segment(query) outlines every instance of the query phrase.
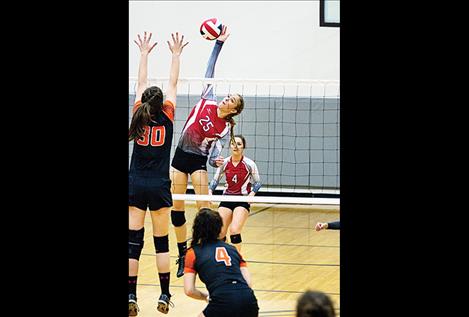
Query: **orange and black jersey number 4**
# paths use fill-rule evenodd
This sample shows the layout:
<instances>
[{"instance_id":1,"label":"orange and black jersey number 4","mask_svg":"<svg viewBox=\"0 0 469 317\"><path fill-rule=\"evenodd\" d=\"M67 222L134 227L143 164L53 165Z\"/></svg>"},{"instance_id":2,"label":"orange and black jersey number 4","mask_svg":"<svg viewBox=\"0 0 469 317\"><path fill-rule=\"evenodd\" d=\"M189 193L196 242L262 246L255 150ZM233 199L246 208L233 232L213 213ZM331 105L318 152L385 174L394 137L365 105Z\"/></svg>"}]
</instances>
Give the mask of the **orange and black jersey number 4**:
<instances>
[{"instance_id":1,"label":"orange and black jersey number 4","mask_svg":"<svg viewBox=\"0 0 469 317\"><path fill-rule=\"evenodd\" d=\"M215 258L217 262L224 262L225 266L231 266L231 257L229 256L227 251L225 247L216 247Z\"/></svg>"},{"instance_id":2,"label":"orange and black jersey number 4","mask_svg":"<svg viewBox=\"0 0 469 317\"><path fill-rule=\"evenodd\" d=\"M164 144L166 131L165 126L145 126L144 128L144 132L141 138L139 138L136 142L138 145L143 146L148 146L150 145L156 147L161 146Z\"/></svg>"}]
</instances>

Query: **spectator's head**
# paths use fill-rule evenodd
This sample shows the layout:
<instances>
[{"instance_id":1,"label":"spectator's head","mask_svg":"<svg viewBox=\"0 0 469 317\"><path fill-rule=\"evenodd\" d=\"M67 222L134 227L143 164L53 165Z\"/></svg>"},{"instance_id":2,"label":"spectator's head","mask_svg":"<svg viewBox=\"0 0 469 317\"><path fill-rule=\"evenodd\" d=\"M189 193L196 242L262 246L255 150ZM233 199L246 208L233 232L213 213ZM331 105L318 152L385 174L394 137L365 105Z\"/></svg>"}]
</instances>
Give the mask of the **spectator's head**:
<instances>
[{"instance_id":1,"label":"spectator's head","mask_svg":"<svg viewBox=\"0 0 469 317\"><path fill-rule=\"evenodd\" d=\"M309 290L305 292L298 298L296 312L297 310L297 317L335 317L335 313L332 301L325 293L317 291L311 291Z\"/></svg>"}]
</instances>

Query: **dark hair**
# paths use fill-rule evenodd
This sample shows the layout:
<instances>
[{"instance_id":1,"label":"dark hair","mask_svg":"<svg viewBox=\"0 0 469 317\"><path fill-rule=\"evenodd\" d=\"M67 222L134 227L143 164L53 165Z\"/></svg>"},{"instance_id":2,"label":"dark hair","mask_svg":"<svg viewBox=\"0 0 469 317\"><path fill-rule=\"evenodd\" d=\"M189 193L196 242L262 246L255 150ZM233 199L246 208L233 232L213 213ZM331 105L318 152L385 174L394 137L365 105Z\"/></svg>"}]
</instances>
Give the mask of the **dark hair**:
<instances>
[{"instance_id":1,"label":"dark hair","mask_svg":"<svg viewBox=\"0 0 469 317\"><path fill-rule=\"evenodd\" d=\"M237 113L233 114L231 114L225 117L225 120L229 122L230 124L230 133L231 143L232 141L235 145L236 143L234 137L234 127L236 124L233 118L233 117L238 115L243 111L244 107L244 101L243 97L239 94L235 94L240 98L238 98L238 102L236 107Z\"/></svg>"},{"instance_id":2,"label":"dark hair","mask_svg":"<svg viewBox=\"0 0 469 317\"><path fill-rule=\"evenodd\" d=\"M213 210L209 208L202 208L197 214L194 220L192 228L192 235L191 248L198 244L202 245L208 242L213 241L217 241L222 228L223 222L221 217L218 212Z\"/></svg>"},{"instance_id":3,"label":"dark hair","mask_svg":"<svg viewBox=\"0 0 469 317\"><path fill-rule=\"evenodd\" d=\"M129 141L140 138L144 131L144 126L149 125L152 115L156 114L162 111L163 99L163 94L160 88L155 86L151 86L146 89L143 93L141 99L142 104L133 114L129 130Z\"/></svg>"},{"instance_id":4,"label":"dark hair","mask_svg":"<svg viewBox=\"0 0 469 317\"><path fill-rule=\"evenodd\" d=\"M244 136L240 134L236 135L233 137L235 138L237 137L241 139L243 144L243 148L247 147L246 146L246 142Z\"/></svg>"},{"instance_id":5,"label":"dark hair","mask_svg":"<svg viewBox=\"0 0 469 317\"><path fill-rule=\"evenodd\" d=\"M315 291L307 290L297 301L296 313L296 317L335 317L335 313L333 305L331 299L324 293L319 291Z\"/></svg>"}]
</instances>

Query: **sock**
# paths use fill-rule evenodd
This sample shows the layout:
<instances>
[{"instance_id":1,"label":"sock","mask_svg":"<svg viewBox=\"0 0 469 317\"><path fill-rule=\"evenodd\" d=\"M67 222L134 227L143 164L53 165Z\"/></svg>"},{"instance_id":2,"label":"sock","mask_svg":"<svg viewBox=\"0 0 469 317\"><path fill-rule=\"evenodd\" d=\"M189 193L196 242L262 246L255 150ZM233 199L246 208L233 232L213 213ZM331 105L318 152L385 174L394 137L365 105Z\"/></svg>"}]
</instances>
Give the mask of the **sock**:
<instances>
[{"instance_id":1,"label":"sock","mask_svg":"<svg viewBox=\"0 0 469 317\"><path fill-rule=\"evenodd\" d=\"M179 256L181 256L185 255L187 247L187 242L185 241L186 242L177 243L179 254Z\"/></svg>"},{"instance_id":2,"label":"sock","mask_svg":"<svg viewBox=\"0 0 469 317\"><path fill-rule=\"evenodd\" d=\"M170 276L170 272L166 273L158 273L160 282L161 288L162 293L167 295L170 296L171 296L169 292Z\"/></svg>"},{"instance_id":3,"label":"sock","mask_svg":"<svg viewBox=\"0 0 469 317\"><path fill-rule=\"evenodd\" d=\"M132 294L136 296L136 290L137 280L137 276L129 276L129 294Z\"/></svg>"}]
</instances>

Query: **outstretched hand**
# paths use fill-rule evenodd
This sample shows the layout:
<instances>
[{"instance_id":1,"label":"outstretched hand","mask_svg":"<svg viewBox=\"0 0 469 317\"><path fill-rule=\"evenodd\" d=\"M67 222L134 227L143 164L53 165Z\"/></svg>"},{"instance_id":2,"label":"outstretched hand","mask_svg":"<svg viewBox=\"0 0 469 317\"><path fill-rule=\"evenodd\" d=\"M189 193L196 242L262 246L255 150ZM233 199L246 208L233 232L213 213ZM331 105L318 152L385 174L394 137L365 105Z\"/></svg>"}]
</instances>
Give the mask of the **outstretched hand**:
<instances>
[{"instance_id":1,"label":"outstretched hand","mask_svg":"<svg viewBox=\"0 0 469 317\"><path fill-rule=\"evenodd\" d=\"M137 34L138 38L138 43L135 39L134 41L137 45L142 53L144 53L149 54L152 50L157 44L157 42L156 42L152 45L150 44L150 40L152 36L152 33L149 33L148 39L147 37L147 33L145 30L143 40L141 39L140 34Z\"/></svg>"},{"instance_id":2,"label":"outstretched hand","mask_svg":"<svg viewBox=\"0 0 469 317\"><path fill-rule=\"evenodd\" d=\"M177 31L175 37L173 33L170 35L172 36L173 44L172 44L168 41L167 41L169 48L173 54L179 55L181 54L183 49L189 42L187 42L184 44L182 44L184 39L184 35L182 35L181 39L179 39L179 35Z\"/></svg>"},{"instance_id":3,"label":"outstretched hand","mask_svg":"<svg viewBox=\"0 0 469 317\"><path fill-rule=\"evenodd\" d=\"M315 230L318 231L324 230L328 228L328 223L318 222L315 227Z\"/></svg>"},{"instance_id":4,"label":"outstretched hand","mask_svg":"<svg viewBox=\"0 0 469 317\"><path fill-rule=\"evenodd\" d=\"M220 35L217 39L218 40L224 42L229 37L230 33L228 32L227 31L227 26L225 25L223 25L221 34Z\"/></svg>"}]
</instances>

